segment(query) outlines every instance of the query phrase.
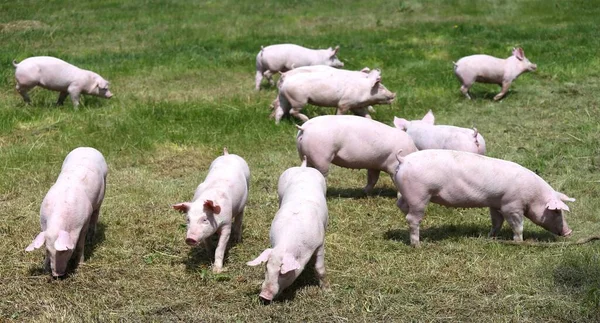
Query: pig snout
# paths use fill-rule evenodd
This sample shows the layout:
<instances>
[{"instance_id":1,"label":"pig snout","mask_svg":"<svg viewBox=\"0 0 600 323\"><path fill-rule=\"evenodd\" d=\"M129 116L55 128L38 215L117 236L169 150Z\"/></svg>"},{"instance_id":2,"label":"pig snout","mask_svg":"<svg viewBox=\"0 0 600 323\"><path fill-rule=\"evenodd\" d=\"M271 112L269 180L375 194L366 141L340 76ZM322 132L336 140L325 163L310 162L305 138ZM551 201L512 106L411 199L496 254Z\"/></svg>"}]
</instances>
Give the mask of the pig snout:
<instances>
[{"instance_id":1,"label":"pig snout","mask_svg":"<svg viewBox=\"0 0 600 323\"><path fill-rule=\"evenodd\" d=\"M567 227L565 227L562 232L560 236L567 237L571 236L572 232L572 229L571 229Z\"/></svg>"},{"instance_id":2,"label":"pig snout","mask_svg":"<svg viewBox=\"0 0 600 323\"><path fill-rule=\"evenodd\" d=\"M262 304L267 305L271 303L273 298L273 294L271 292L267 291L261 291L260 295L259 293L259 298Z\"/></svg>"},{"instance_id":3,"label":"pig snout","mask_svg":"<svg viewBox=\"0 0 600 323\"><path fill-rule=\"evenodd\" d=\"M529 68L531 72L532 71L536 71L537 69L537 64L531 64Z\"/></svg>"},{"instance_id":4,"label":"pig snout","mask_svg":"<svg viewBox=\"0 0 600 323\"><path fill-rule=\"evenodd\" d=\"M185 243L188 245L192 246L196 246L198 243L199 242L195 239L190 237L188 237L185 239Z\"/></svg>"},{"instance_id":5,"label":"pig snout","mask_svg":"<svg viewBox=\"0 0 600 323\"><path fill-rule=\"evenodd\" d=\"M109 91L106 91L105 96L105 97L109 99L112 98L113 94Z\"/></svg>"}]
</instances>

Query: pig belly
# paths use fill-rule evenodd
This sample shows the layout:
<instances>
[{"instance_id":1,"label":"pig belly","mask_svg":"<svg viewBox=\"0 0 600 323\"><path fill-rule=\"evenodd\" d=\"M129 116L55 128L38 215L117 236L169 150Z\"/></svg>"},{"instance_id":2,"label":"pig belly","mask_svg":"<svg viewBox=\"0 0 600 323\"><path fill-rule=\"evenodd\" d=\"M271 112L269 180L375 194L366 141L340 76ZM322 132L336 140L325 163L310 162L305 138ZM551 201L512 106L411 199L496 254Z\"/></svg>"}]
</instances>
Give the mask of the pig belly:
<instances>
[{"instance_id":1,"label":"pig belly","mask_svg":"<svg viewBox=\"0 0 600 323\"><path fill-rule=\"evenodd\" d=\"M499 192L485 192L472 186L466 186L460 187L449 185L447 185L437 193L432 194L431 202L445 206L452 207L462 207L466 208L487 207L499 208L501 206L494 201L500 201L503 193Z\"/></svg>"}]
</instances>

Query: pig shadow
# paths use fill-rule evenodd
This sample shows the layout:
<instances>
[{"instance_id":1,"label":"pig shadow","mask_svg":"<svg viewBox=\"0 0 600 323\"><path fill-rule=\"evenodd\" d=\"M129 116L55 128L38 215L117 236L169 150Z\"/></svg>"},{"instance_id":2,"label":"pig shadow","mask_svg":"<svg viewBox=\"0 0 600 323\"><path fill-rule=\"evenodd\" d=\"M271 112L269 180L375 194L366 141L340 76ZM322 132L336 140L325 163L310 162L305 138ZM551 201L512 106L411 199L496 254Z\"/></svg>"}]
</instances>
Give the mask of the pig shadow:
<instances>
[{"instance_id":1,"label":"pig shadow","mask_svg":"<svg viewBox=\"0 0 600 323\"><path fill-rule=\"evenodd\" d=\"M96 226L96 232L91 242L86 241L84 249L84 261L87 261L92 256L98 245L102 244L105 239L105 233L106 225L99 221ZM50 268L45 268L44 265L46 254L44 251L41 263L43 265L36 265L29 268L29 276L38 276L43 275L50 274ZM72 257L69 261L66 269L65 276L60 277L59 279L64 279L69 277L73 275L79 265L79 257ZM45 251L45 247L40 248Z\"/></svg>"},{"instance_id":2,"label":"pig shadow","mask_svg":"<svg viewBox=\"0 0 600 323\"><path fill-rule=\"evenodd\" d=\"M499 93L500 93L501 89L499 86L496 90L496 88L492 89L475 89L475 91L472 87L469 92L472 98L472 99L476 100L478 99L489 100L493 101L495 96ZM500 102L510 96L513 91L509 90L505 95L499 102Z\"/></svg>"},{"instance_id":3,"label":"pig shadow","mask_svg":"<svg viewBox=\"0 0 600 323\"><path fill-rule=\"evenodd\" d=\"M189 272L196 272L203 265L207 266L208 268L212 270L212 265L214 261L214 255L217 245L219 236L216 233L209 238L211 245L210 251L207 251L203 243L199 243L197 246L191 247L188 253L188 257L182 261L186 266L186 270ZM223 266L227 267L228 258L230 249L238 243L234 242L232 238L230 238L225 250L223 262Z\"/></svg>"},{"instance_id":4,"label":"pig shadow","mask_svg":"<svg viewBox=\"0 0 600 323\"><path fill-rule=\"evenodd\" d=\"M427 241L431 242L447 240L456 240L462 238L478 238L483 237L487 238L491 227L472 224L464 224L459 225L451 224L427 228L420 230L420 242ZM404 229L397 229L389 230L383 234L385 239L404 242L405 244L410 245L409 228ZM534 232L524 232L523 238L528 240L531 239L543 242L551 242L556 241L556 237L549 232L532 231ZM504 227L495 238L499 240L513 241L513 233L510 228Z\"/></svg>"},{"instance_id":5,"label":"pig shadow","mask_svg":"<svg viewBox=\"0 0 600 323\"><path fill-rule=\"evenodd\" d=\"M356 199L365 198L368 196L376 196L397 198L397 191L393 189L383 187L385 188L375 188L368 194L365 193L362 188L328 188L326 195L329 198L347 198Z\"/></svg>"}]
</instances>

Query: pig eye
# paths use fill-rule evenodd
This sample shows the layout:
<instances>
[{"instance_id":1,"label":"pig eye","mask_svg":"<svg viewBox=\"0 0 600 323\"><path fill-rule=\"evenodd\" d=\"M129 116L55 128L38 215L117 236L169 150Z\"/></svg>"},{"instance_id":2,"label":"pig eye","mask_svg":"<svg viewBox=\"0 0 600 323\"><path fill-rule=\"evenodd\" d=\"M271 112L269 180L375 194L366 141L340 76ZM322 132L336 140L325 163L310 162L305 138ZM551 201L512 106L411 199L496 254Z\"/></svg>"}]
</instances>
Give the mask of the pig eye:
<instances>
[{"instance_id":1,"label":"pig eye","mask_svg":"<svg viewBox=\"0 0 600 323\"><path fill-rule=\"evenodd\" d=\"M208 220L207 218L204 218L201 220L203 224L204 222L205 224L210 222Z\"/></svg>"}]
</instances>

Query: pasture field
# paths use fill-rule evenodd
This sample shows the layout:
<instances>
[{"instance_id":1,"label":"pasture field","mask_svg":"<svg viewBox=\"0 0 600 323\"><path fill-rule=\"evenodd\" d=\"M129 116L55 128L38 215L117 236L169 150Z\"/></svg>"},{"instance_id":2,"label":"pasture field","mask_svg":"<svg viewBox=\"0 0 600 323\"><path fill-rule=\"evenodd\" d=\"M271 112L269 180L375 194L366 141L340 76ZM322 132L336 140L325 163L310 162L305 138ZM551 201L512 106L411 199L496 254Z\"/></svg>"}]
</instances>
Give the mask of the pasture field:
<instances>
[{"instance_id":1,"label":"pasture field","mask_svg":"<svg viewBox=\"0 0 600 323\"><path fill-rule=\"evenodd\" d=\"M600 320L600 242L570 243L600 233L600 0L508 0L236 1L113 1L0 1L0 288L0 321L71 322L214 322L405 322L596 322ZM332 291L320 291L313 269L308 267L298 281L275 302L266 307L257 300L265 269L244 265L269 246L268 230L277 208L277 179L284 170L300 163L295 147L296 121L287 119L277 126L268 117L276 89L265 85L260 92L254 92L255 57L261 45L294 43L317 49L340 45L338 56L349 69L382 68L382 83L399 95L391 106L376 106L375 119L390 125L394 116L418 120L431 108L438 123L477 128L485 136L489 156L510 160L537 172L557 190L575 198L567 219L575 234L560 239L525 219L524 245L511 245L512 233L506 224L497 240L487 239L491 224L487 209L452 209L430 204L421 227L422 248L409 247L408 224L395 204L395 189L389 177L383 174L372 196L362 194L367 172L333 167L328 179L329 225L326 240L326 266ZM43 251L23 251L39 231L39 208L44 195L56 179L66 153L79 146L93 146L104 154L109 166L108 184L95 243L87 248L87 261L65 280L51 280L42 271ZM212 160L221 154L224 147L248 160L252 175L242 243L230 247L222 274L211 273L211 257L203 248L191 249L185 244L185 218L170 205L191 199ZM41 55L55 56L108 78L115 98L108 100L86 96L76 112L69 99L62 108L53 106L58 93L37 88L31 92L33 104L27 107L15 90L13 61ZM461 95L451 62L478 52L506 58L517 45L539 69L516 80L504 101L493 102L499 86L475 84L471 102ZM333 108L307 107L308 117L335 113Z\"/></svg>"}]
</instances>

